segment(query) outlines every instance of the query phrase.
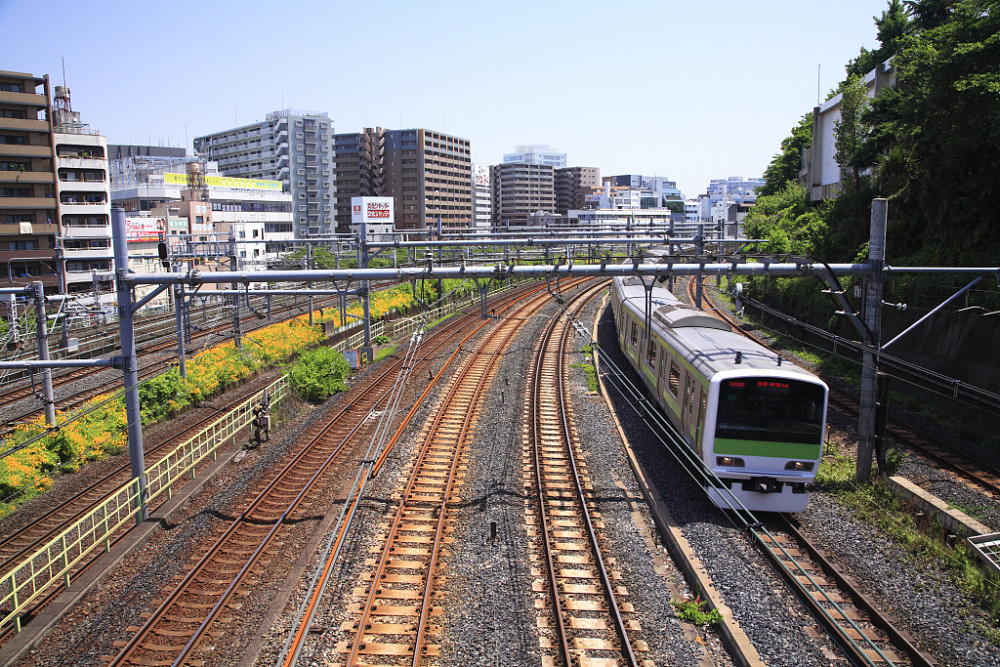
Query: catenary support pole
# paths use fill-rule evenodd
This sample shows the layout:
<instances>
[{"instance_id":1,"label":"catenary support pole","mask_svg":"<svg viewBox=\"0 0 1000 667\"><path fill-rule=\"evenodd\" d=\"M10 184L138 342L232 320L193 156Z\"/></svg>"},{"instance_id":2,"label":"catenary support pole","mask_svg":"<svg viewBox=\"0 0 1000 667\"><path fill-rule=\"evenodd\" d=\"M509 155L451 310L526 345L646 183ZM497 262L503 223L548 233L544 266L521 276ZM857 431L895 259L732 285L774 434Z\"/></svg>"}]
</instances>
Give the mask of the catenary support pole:
<instances>
[{"instance_id":1,"label":"catenary support pole","mask_svg":"<svg viewBox=\"0 0 1000 667\"><path fill-rule=\"evenodd\" d=\"M176 322L177 334L178 356L180 378L186 379L185 338L185 332L183 312L184 312L183 306L185 298L184 293L184 284L174 285Z\"/></svg>"},{"instance_id":2,"label":"catenary support pole","mask_svg":"<svg viewBox=\"0 0 1000 667\"><path fill-rule=\"evenodd\" d=\"M236 349L242 349L241 319L240 312L240 297L239 284L234 281L231 285L233 293L232 297L233 319L233 336ZM229 239L229 250L231 261L231 267L233 272L238 271L238 265L235 232L231 232Z\"/></svg>"},{"instance_id":3,"label":"catenary support pole","mask_svg":"<svg viewBox=\"0 0 1000 667\"><path fill-rule=\"evenodd\" d=\"M370 303L370 281L364 280L362 284L361 296L363 308L363 346L369 349L372 345L371 330ZM359 252L361 259L361 268L368 268L368 235L367 222L362 220L360 227Z\"/></svg>"},{"instance_id":4,"label":"catenary support pole","mask_svg":"<svg viewBox=\"0 0 1000 667\"><path fill-rule=\"evenodd\" d=\"M123 370L128 440L132 479L138 481L138 496L135 501L139 510L136 517L137 523L142 523L148 516L148 496L145 472L140 406L138 386L138 377L133 316L130 285L125 279L128 272L127 248L124 209L116 207L112 209L112 236L114 255L119 325L122 355L121 366Z\"/></svg>"},{"instance_id":5,"label":"catenary support pole","mask_svg":"<svg viewBox=\"0 0 1000 667\"><path fill-rule=\"evenodd\" d=\"M699 223L697 227L696 246L699 259L704 256L705 247L704 238L705 227L703 223ZM703 288L704 274L699 273L696 277L696 287L695 306L700 309L703 302Z\"/></svg>"},{"instance_id":6,"label":"catenary support pole","mask_svg":"<svg viewBox=\"0 0 1000 667\"><path fill-rule=\"evenodd\" d=\"M33 282L33 295L36 318L38 357L40 361L49 361L48 335L47 331L44 287L41 282ZM45 420L48 427L56 427L55 405L51 369L45 368L41 373L42 379L44 410Z\"/></svg>"},{"instance_id":7,"label":"catenary support pole","mask_svg":"<svg viewBox=\"0 0 1000 667\"><path fill-rule=\"evenodd\" d=\"M856 474L859 481L870 480L875 442L877 385L883 288L888 201L882 197L872 200L870 229L869 260L873 272L868 276L865 294L864 317L870 339L864 342L869 346L863 353L862 379L859 406L858 447Z\"/></svg>"}]
</instances>

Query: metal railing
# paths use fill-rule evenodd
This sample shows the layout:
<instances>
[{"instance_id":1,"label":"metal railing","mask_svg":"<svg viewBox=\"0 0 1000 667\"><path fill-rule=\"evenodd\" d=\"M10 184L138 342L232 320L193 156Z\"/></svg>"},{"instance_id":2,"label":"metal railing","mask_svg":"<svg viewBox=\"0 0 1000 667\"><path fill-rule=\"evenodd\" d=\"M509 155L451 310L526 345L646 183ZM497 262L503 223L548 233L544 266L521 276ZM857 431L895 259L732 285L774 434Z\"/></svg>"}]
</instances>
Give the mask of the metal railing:
<instances>
[{"instance_id":1,"label":"metal railing","mask_svg":"<svg viewBox=\"0 0 1000 667\"><path fill-rule=\"evenodd\" d=\"M71 584L71 573L85 559L99 549L109 551L113 539L139 516L138 481L133 479L112 493L99 505L3 575L0 581L0 628L14 622L16 632L21 630L21 617L33 603L58 581L67 587ZM242 430L251 424L253 417L252 410L266 395L272 407L284 400L288 392L287 376L283 376L183 443L146 469L148 501L164 496L168 499L172 496L175 484L184 483L196 477L198 465L208 460L217 460L219 448L231 445Z\"/></svg>"}]
</instances>

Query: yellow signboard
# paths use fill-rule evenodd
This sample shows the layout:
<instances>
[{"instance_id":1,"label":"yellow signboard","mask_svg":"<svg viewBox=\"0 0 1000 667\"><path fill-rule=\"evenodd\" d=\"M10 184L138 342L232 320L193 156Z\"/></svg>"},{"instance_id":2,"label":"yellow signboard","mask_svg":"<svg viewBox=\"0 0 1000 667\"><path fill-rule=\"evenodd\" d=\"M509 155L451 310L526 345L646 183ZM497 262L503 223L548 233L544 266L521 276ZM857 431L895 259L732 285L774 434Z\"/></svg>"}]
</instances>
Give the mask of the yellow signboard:
<instances>
[{"instance_id":1,"label":"yellow signboard","mask_svg":"<svg viewBox=\"0 0 1000 667\"><path fill-rule=\"evenodd\" d=\"M268 180L213 176L205 176L205 184L210 187L221 187L275 191L280 192L282 188L281 182ZM164 183L168 184L189 185L189 178L187 174L168 173L164 173Z\"/></svg>"}]
</instances>

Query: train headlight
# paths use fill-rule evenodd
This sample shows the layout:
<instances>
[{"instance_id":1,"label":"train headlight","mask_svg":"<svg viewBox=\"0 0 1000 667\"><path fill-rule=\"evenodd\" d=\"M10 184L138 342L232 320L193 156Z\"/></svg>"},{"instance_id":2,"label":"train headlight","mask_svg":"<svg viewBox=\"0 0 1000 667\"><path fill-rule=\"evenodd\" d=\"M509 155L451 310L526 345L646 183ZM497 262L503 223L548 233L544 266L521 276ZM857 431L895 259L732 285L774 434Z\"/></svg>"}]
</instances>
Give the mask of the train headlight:
<instances>
[{"instance_id":1,"label":"train headlight","mask_svg":"<svg viewBox=\"0 0 1000 667\"><path fill-rule=\"evenodd\" d=\"M810 461L788 461L783 469L791 471L797 471L808 472L813 470L814 462Z\"/></svg>"},{"instance_id":2,"label":"train headlight","mask_svg":"<svg viewBox=\"0 0 1000 667\"><path fill-rule=\"evenodd\" d=\"M745 467L745 463L742 458L726 456L717 456L717 465L727 467Z\"/></svg>"}]
</instances>

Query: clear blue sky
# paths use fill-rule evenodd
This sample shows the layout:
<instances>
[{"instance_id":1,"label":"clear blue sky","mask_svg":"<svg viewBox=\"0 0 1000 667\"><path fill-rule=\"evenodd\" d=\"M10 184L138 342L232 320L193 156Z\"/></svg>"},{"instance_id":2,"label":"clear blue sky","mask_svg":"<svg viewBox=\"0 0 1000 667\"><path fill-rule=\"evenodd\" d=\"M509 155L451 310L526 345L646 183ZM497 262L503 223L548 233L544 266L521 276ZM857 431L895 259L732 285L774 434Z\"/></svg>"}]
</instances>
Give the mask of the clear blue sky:
<instances>
[{"instance_id":1,"label":"clear blue sky","mask_svg":"<svg viewBox=\"0 0 1000 667\"><path fill-rule=\"evenodd\" d=\"M760 175L796 122L817 103L817 67L823 97L844 76L844 65L864 47L877 47L873 17L882 13L888 0L657 1L632 3L550 0L366 2L336 0L265 2L102 0L0 0L0 69L50 75L53 85L62 84L62 58L74 108L112 143L148 143L190 147L194 137L259 120L272 110L290 108L328 112L339 134L377 125L393 129L424 127L470 139L474 161L493 165L518 144L541 143L568 153L571 165L600 167L602 175L638 173L671 177L689 198L703 192L711 178Z\"/></svg>"}]
</instances>

